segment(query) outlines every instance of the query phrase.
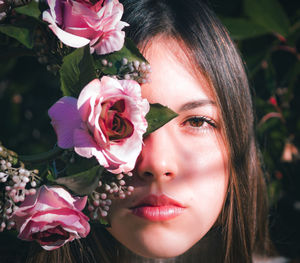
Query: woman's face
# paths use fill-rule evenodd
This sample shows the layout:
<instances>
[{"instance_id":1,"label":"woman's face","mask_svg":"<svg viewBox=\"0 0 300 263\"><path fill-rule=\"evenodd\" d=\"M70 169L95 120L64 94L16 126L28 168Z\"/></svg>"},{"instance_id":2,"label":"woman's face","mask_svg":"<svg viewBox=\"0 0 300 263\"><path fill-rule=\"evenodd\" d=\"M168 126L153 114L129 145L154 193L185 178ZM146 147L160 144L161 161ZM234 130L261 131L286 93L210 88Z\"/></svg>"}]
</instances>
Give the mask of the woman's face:
<instances>
[{"instance_id":1,"label":"woman's face","mask_svg":"<svg viewBox=\"0 0 300 263\"><path fill-rule=\"evenodd\" d=\"M133 175L133 185L135 189L132 195L123 200L114 200L108 218L112 227L108 229L115 238L132 251L145 257L161 258L172 257L182 254L190 248L205 235L214 224L222 209L227 189L228 176L226 151L222 143L220 132L220 118L217 107L211 94L209 84L203 76L194 77L188 63L184 61L185 55L176 42L169 39L155 39L144 54L152 67L151 82L142 86L143 97L147 98L150 103L159 103L168 107L180 115L144 139L143 149L138 159Z\"/></svg>"}]
</instances>

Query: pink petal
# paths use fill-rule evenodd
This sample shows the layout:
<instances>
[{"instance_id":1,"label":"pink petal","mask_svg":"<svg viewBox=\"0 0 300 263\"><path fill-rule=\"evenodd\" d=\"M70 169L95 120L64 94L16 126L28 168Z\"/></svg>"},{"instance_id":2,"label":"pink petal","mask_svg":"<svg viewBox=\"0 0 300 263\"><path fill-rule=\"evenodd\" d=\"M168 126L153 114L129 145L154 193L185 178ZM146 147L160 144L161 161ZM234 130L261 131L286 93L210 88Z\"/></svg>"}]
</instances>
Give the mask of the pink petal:
<instances>
[{"instance_id":1,"label":"pink petal","mask_svg":"<svg viewBox=\"0 0 300 263\"><path fill-rule=\"evenodd\" d=\"M77 105L81 118L84 122L86 122L90 113L91 109L90 110L90 105L89 101L91 97L97 98L101 93L99 92L101 92L100 85L101 87L100 80L98 79L94 79L85 86L82 90L78 98Z\"/></svg>"},{"instance_id":2,"label":"pink petal","mask_svg":"<svg viewBox=\"0 0 300 263\"><path fill-rule=\"evenodd\" d=\"M50 23L49 27L58 38L65 44L72 47L77 48L82 47L86 45L90 42L90 40L82 37L71 34L63 30L57 26L54 19L48 11L44 11L42 15L43 16L42 19L47 22Z\"/></svg>"},{"instance_id":3,"label":"pink petal","mask_svg":"<svg viewBox=\"0 0 300 263\"><path fill-rule=\"evenodd\" d=\"M74 149L76 153L82 156L87 158L91 158L93 156L93 152L92 154L93 149L97 147L93 139L89 134L88 131L86 131L82 129L76 129L74 133Z\"/></svg>"},{"instance_id":4,"label":"pink petal","mask_svg":"<svg viewBox=\"0 0 300 263\"><path fill-rule=\"evenodd\" d=\"M95 49L96 53L100 55L109 53L120 50L123 46L124 44L125 32L116 30L112 30L114 31L106 32L105 32L101 38L101 39L97 44L92 46Z\"/></svg>"},{"instance_id":5,"label":"pink petal","mask_svg":"<svg viewBox=\"0 0 300 263\"><path fill-rule=\"evenodd\" d=\"M58 140L58 146L62 148L70 148L74 146L73 137L74 130L79 127L80 127L81 123L80 117L77 108L77 99L70 97L63 97L50 108L48 112L49 115L52 120L52 124L57 134Z\"/></svg>"},{"instance_id":6,"label":"pink petal","mask_svg":"<svg viewBox=\"0 0 300 263\"><path fill-rule=\"evenodd\" d=\"M85 197L75 197L74 207L78 210L80 211L83 210L87 202L87 196L83 196Z\"/></svg>"}]
</instances>

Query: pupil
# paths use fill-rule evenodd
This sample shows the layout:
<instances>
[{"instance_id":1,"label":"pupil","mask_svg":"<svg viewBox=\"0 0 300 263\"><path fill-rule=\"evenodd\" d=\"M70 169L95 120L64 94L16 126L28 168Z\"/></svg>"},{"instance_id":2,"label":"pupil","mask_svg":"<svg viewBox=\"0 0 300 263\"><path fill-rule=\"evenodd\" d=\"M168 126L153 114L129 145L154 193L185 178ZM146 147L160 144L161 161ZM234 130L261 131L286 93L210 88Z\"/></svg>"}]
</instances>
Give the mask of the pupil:
<instances>
[{"instance_id":1,"label":"pupil","mask_svg":"<svg viewBox=\"0 0 300 263\"><path fill-rule=\"evenodd\" d=\"M192 118L190 121L191 126L195 127L199 127L202 126L204 121L198 118Z\"/></svg>"}]
</instances>

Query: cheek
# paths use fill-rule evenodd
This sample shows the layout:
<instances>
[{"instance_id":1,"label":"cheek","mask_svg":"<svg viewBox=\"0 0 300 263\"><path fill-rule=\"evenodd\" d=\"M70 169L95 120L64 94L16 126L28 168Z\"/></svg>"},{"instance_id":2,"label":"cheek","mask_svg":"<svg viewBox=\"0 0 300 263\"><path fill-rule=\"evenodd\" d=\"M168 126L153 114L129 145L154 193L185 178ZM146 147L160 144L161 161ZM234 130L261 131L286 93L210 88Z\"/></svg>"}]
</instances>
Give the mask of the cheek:
<instances>
[{"instance_id":1,"label":"cheek","mask_svg":"<svg viewBox=\"0 0 300 263\"><path fill-rule=\"evenodd\" d=\"M195 239L200 238L214 225L223 207L226 196L228 185L228 180L229 176L226 156L219 146L218 142L207 142L203 141L201 144L201 151L197 149L198 145L195 145L194 149L194 153L197 152L199 154L192 154L186 160L184 172L184 180L181 180L179 189L177 190L183 192L187 201L191 205L188 218L186 222L186 228L190 231L190 235Z\"/></svg>"}]
</instances>

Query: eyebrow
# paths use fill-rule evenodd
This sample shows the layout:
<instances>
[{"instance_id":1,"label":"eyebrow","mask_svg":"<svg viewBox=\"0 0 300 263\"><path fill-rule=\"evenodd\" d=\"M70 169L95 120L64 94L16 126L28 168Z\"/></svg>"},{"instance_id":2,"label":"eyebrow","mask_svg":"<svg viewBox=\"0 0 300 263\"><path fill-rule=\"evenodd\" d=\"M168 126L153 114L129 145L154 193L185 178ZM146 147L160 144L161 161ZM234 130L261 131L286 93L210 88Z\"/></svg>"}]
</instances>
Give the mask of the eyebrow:
<instances>
[{"instance_id":1,"label":"eyebrow","mask_svg":"<svg viewBox=\"0 0 300 263\"><path fill-rule=\"evenodd\" d=\"M200 107L208 105L212 105L214 106L217 104L214 101L206 99L200 99L202 100L192 101L188 102L184 104L180 107L179 112L185 111Z\"/></svg>"}]
</instances>

